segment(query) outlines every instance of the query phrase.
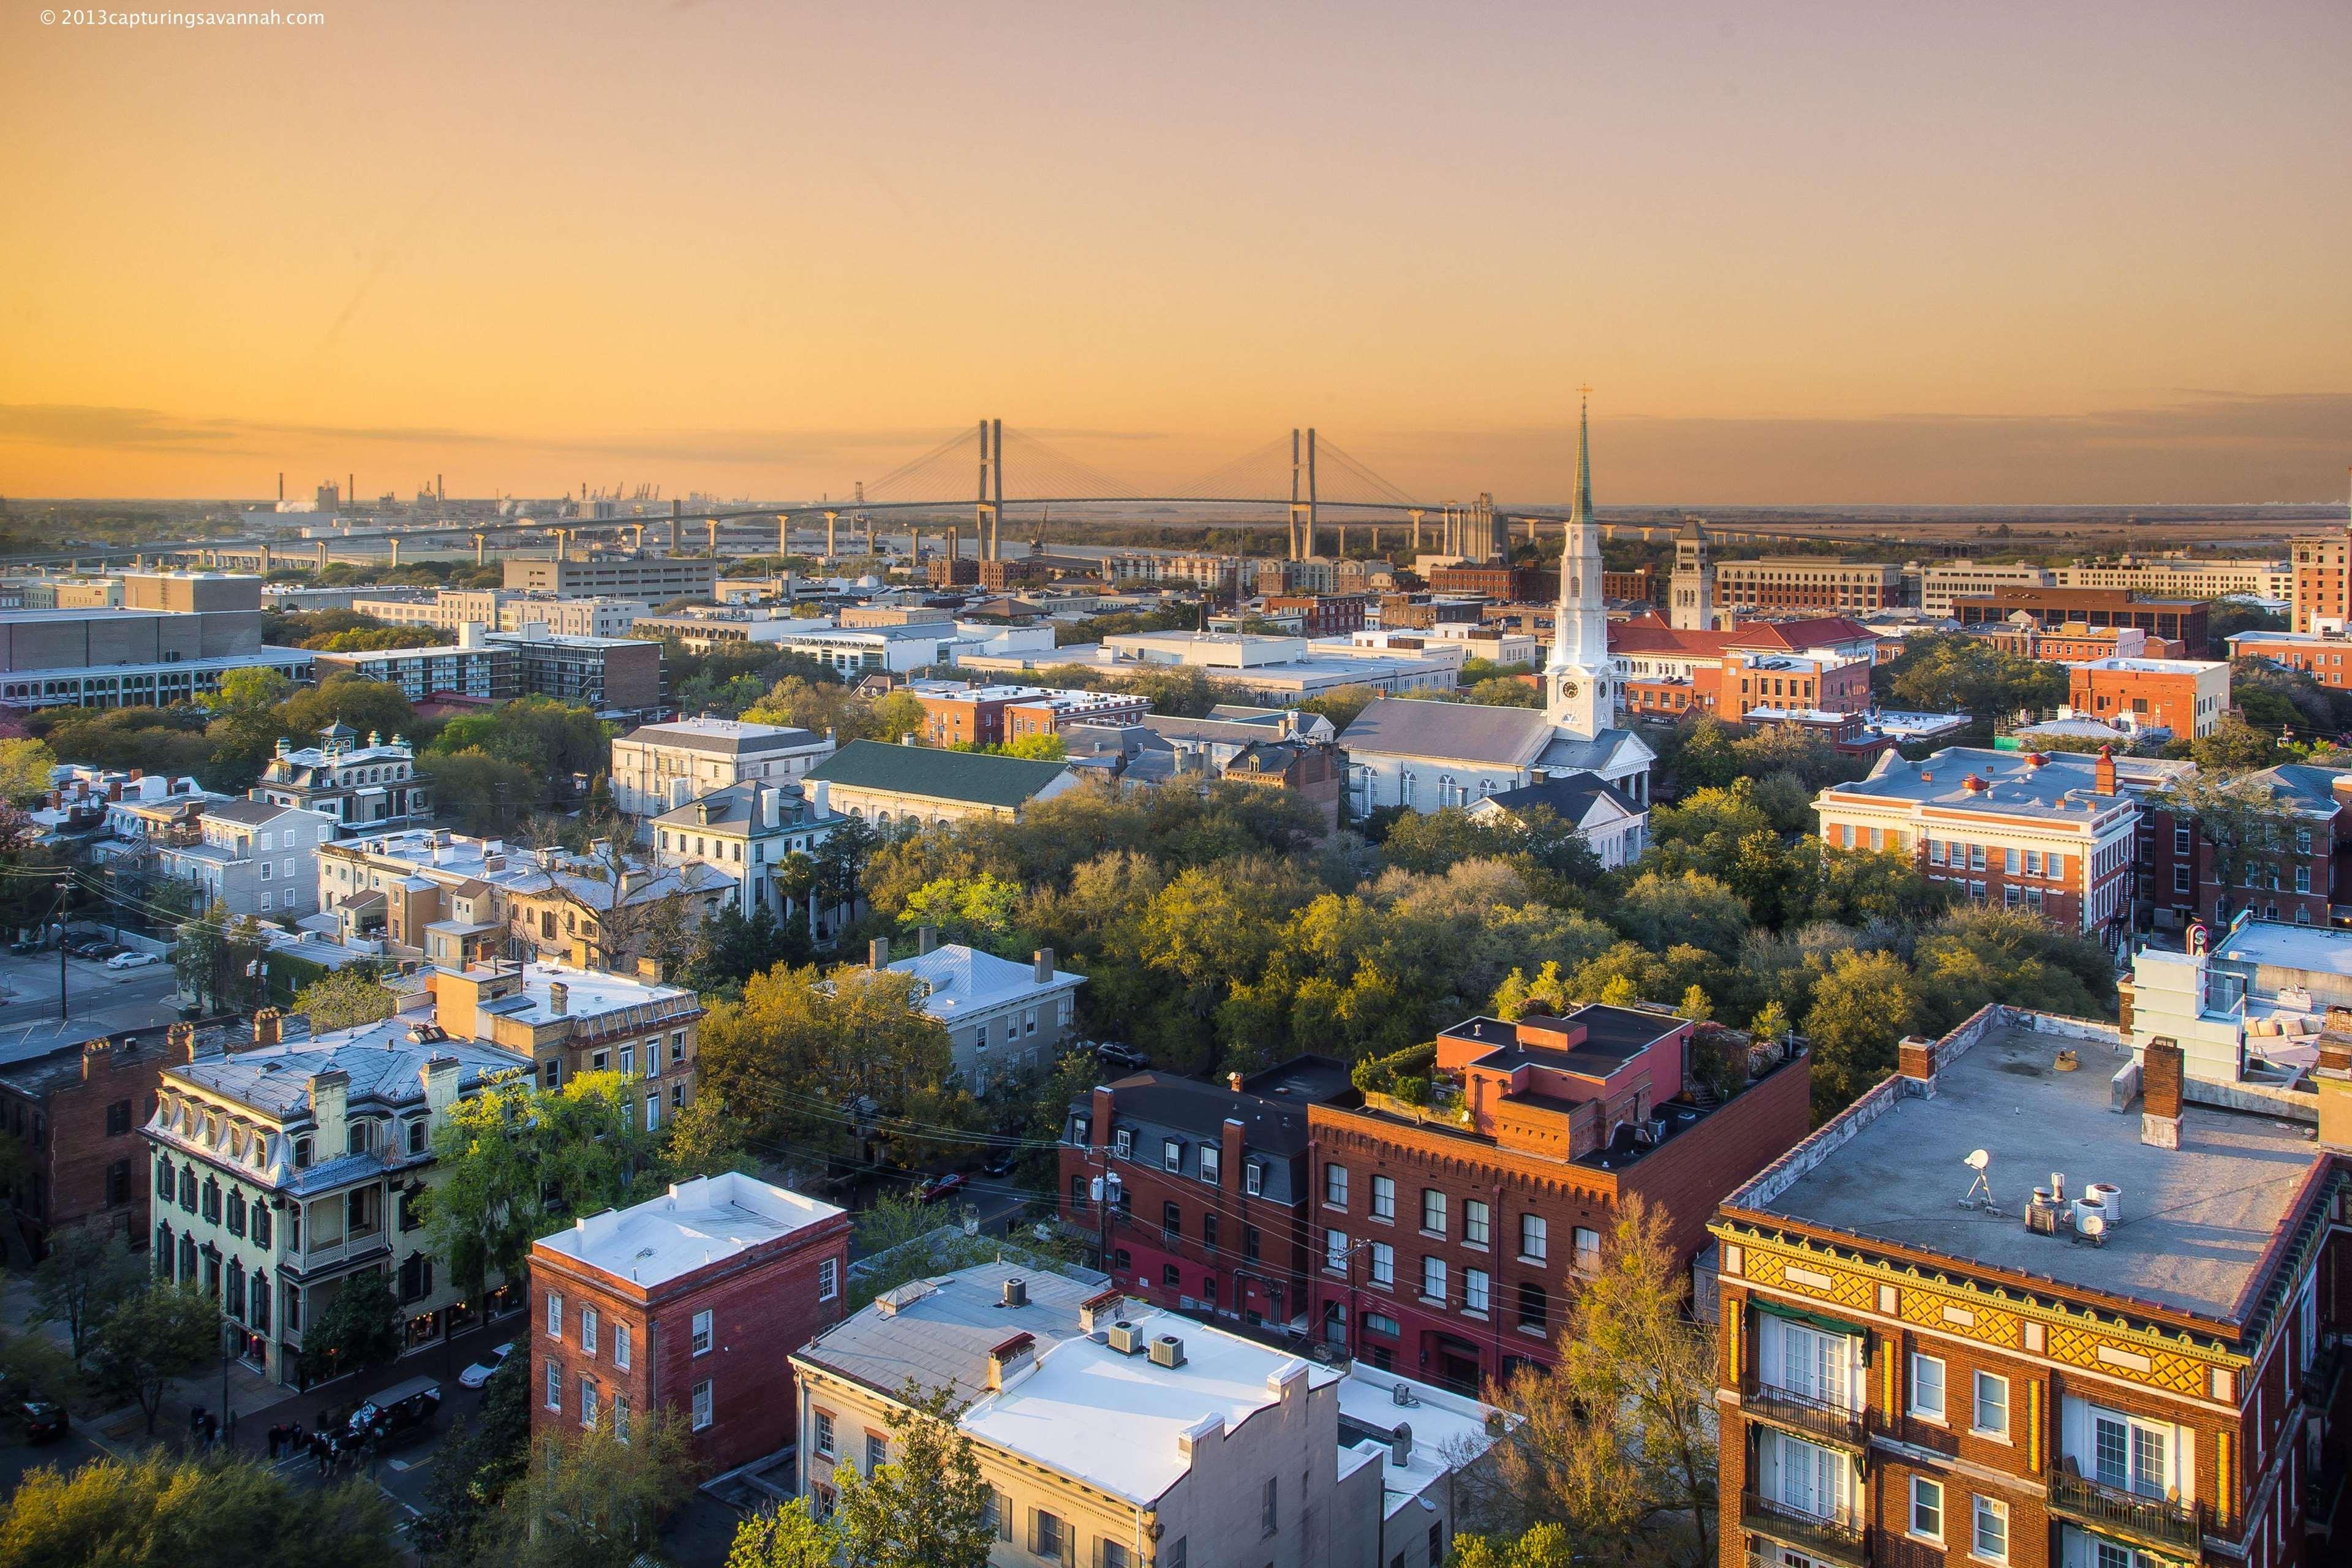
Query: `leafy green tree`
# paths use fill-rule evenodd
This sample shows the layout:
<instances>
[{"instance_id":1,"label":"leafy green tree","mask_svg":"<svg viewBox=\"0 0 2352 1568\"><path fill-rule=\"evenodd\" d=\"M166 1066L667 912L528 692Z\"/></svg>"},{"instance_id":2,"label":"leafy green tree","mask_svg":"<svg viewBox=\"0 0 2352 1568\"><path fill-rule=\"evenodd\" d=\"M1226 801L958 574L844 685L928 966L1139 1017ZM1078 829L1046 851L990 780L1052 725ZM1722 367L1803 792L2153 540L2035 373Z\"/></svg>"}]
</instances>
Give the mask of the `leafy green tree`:
<instances>
[{"instance_id":1,"label":"leafy green tree","mask_svg":"<svg viewBox=\"0 0 2352 1568\"><path fill-rule=\"evenodd\" d=\"M840 1532L831 1521L819 1521L811 1514L805 1499L793 1499L790 1502L757 1512L739 1525L722 1568L834 1568L840 1545Z\"/></svg>"},{"instance_id":2,"label":"leafy green tree","mask_svg":"<svg viewBox=\"0 0 2352 1568\"><path fill-rule=\"evenodd\" d=\"M216 1302L200 1289L191 1285L152 1282L121 1301L100 1326L94 1348L94 1373L98 1386L110 1395L133 1401L144 1415L147 1433L152 1435L161 1403L171 1383L207 1364L222 1352L222 1321Z\"/></svg>"},{"instance_id":3,"label":"leafy green tree","mask_svg":"<svg viewBox=\"0 0 2352 1568\"><path fill-rule=\"evenodd\" d=\"M1717 1512L1716 1353L1711 1333L1687 1316L1687 1275L1677 1264L1664 1215L1634 1197L1621 1206L1604 1247L1599 1272L1577 1290L1555 1344L1554 1366L1525 1366L1509 1380L1498 1402L1525 1419L1494 1452L1502 1479L1530 1519L1559 1521L1577 1535L1578 1562L1633 1564L1654 1559L1664 1548L1694 1566L1712 1562L1711 1526Z\"/></svg>"},{"instance_id":4,"label":"leafy green tree","mask_svg":"<svg viewBox=\"0 0 2352 1568\"><path fill-rule=\"evenodd\" d=\"M215 690L199 699L205 708L217 715L268 711L288 699L295 689L293 682L278 670L267 666L253 666L225 671Z\"/></svg>"},{"instance_id":5,"label":"leafy green tree","mask_svg":"<svg viewBox=\"0 0 2352 1568\"><path fill-rule=\"evenodd\" d=\"M1467 700L1474 704L1487 706L1504 706L1533 709L1542 707L1544 699L1539 688L1526 681L1509 678L1493 678L1478 681L1467 689Z\"/></svg>"},{"instance_id":6,"label":"leafy green tree","mask_svg":"<svg viewBox=\"0 0 2352 1568\"><path fill-rule=\"evenodd\" d=\"M52 1237L49 1252L33 1269L33 1323L57 1322L66 1329L74 1363L79 1368L88 1354L102 1323L114 1310L141 1289L147 1276L142 1263L131 1253L122 1231L87 1224L60 1231Z\"/></svg>"},{"instance_id":7,"label":"leafy green tree","mask_svg":"<svg viewBox=\"0 0 2352 1568\"><path fill-rule=\"evenodd\" d=\"M1834 952L1814 986L1812 1005L1805 1018L1805 1032L1812 1045L1811 1079L1816 1122L1845 1107L1895 1068L1897 1041L1916 1027L1921 1011L1912 974L1898 957L1884 951L1856 952L1849 948Z\"/></svg>"},{"instance_id":8,"label":"leafy green tree","mask_svg":"<svg viewBox=\"0 0 2352 1568\"><path fill-rule=\"evenodd\" d=\"M391 1363L404 1348L403 1310L385 1273L373 1268L346 1277L334 1298L306 1324L301 1356L302 1370L310 1381L320 1381L349 1372L364 1372Z\"/></svg>"},{"instance_id":9,"label":"leafy green tree","mask_svg":"<svg viewBox=\"0 0 2352 1568\"><path fill-rule=\"evenodd\" d=\"M0 1562L26 1568L75 1568L90 1563L113 1568L301 1568L330 1562L341 1568L394 1568L400 1559L391 1504L374 1486L355 1479L320 1489L299 1487L259 1461L220 1452L194 1458L153 1450L130 1462L107 1456L68 1471L47 1465L28 1471L0 1513Z\"/></svg>"},{"instance_id":10,"label":"leafy green tree","mask_svg":"<svg viewBox=\"0 0 2352 1568\"><path fill-rule=\"evenodd\" d=\"M314 1033L323 1034L355 1027L392 1017L398 1011L398 996L358 964L333 971L296 992L292 1010L308 1015Z\"/></svg>"},{"instance_id":11,"label":"leafy green tree","mask_svg":"<svg viewBox=\"0 0 2352 1568\"><path fill-rule=\"evenodd\" d=\"M540 1439L519 1483L509 1487L496 1518L501 1532L492 1553L476 1557L524 1568L633 1568L656 1552L659 1520L691 1496L697 1466L687 1420L675 1411L658 1408L633 1414L625 1436L605 1415L593 1429L564 1426Z\"/></svg>"},{"instance_id":12,"label":"leafy green tree","mask_svg":"<svg viewBox=\"0 0 2352 1568\"><path fill-rule=\"evenodd\" d=\"M847 1468L836 1472L840 1484L834 1518L846 1561L862 1568L983 1568L994 1542L995 1531L990 1518L992 1490L982 1477L974 1444L955 1424L961 1408L950 1387L924 1391L910 1379L887 1415L889 1457L863 1477Z\"/></svg>"},{"instance_id":13,"label":"leafy green tree","mask_svg":"<svg viewBox=\"0 0 2352 1568\"><path fill-rule=\"evenodd\" d=\"M58 759L47 744L36 739L0 739L0 799L22 805L38 800L51 785L51 772Z\"/></svg>"},{"instance_id":14,"label":"leafy green tree","mask_svg":"<svg viewBox=\"0 0 2352 1568\"><path fill-rule=\"evenodd\" d=\"M1747 902L1725 883L1695 871L1685 871L1675 877L1645 871L1626 889L1614 912L1614 925L1631 940L1655 952L1678 942L1687 942L1726 958L1737 953L1751 922Z\"/></svg>"},{"instance_id":15,"label":"leafy green tree","mask_svg":"<svg viewBox=\"0 0 2352 1568\"><path fill-rule=\"evenodd\" d=\"M2256 856L2289 838L2297 821L2294 808L2266 779L2241 774L2233 776L2219 767L2209 776L2200 762L2200 771L2171 781L2152 797L2179 821L2193 822L2198 834L2209 847L2216 878L2225 896L2242 885L2248 868Z\"/></svg>"},{"instance_id":16,"label":"leafy green tree","mask_svg":"<svg viewBox=\"0 0 2352 1568\"><path fill-rule=\"evenodd\" d=\"M1588 1561L1575 1551L1576 1541L1567 1526L1557 1522L1538 1524L1514 1539L1472 1533L1457 1536L1445 1561L1445 1568L1575 1568Z\"/></svg>"},{"instance_id":17,"label":"leafy green tree","mask_svg":"<svg viewBox=\"0 0 2352 1568\"><path fill-rule=\"evenodd\" d=\"M993 748L998 754L1028 760L1055 762L1064 761L1067 755L1066 743L1058 734L1039 732L1018 737Z\"/></svg>"},{"instance_id":18,"label":"leafy green tree","mask_svg":"<svg viewBox=\"0 0 2352 1568\"><path fill-rule=\"evenodd\" d=\"M910 893L898 918L899 926L909 930L927 925L940 929L943 940L990 949L999 946L1012 931L1023 890L1018 884L984 871L973 878L939 878Z\"/></svg>"},{"instance_id":19,"label":"leafy green tree","mask_svg":"<svg viewBox=\"0 0 2352 1568\"><path fill-rule=\"evenodd\" d=\"M417 771L430 785L439 808L457 816L463 832L488 836L509 834L525 815L551 798L551 780L522 765L476 748L451 752L428 752L417 760Z\"/></svg>"},{"instance_id":20,"label":"leafy green tree","mask_svg":"<svg viewBox=\"0 0 2352 1568\"><path fill-rule=\"evenodd\" d=\"M2275 737L2253 728L2236 713L2225 714L2210 731L2188 742L2188 755L2198 763L2200 773L2219 781L2273 765L2284 759Z\"/></svg>"},{"instance_id":21,"label":"leafy green tree","mask_svg":"<svg viewBox=\"0 0 2352 1568\"><path fill-rule=\"evenodd\" d=\"M1960 906L1922 931L1913 952L1912 965L1928 1033L1951 1028L1990 1002L2014 1002L2069 1016L2112 1016L2116 1006L2115 966L2103 946L2095 940L2062 930L2032 911L1971 904Z\"/></svg>"},{"instance_id":22,"label":"leafy green tree","mask_svg":"<svg viewBox=\"0 0 2352 1568\"><path fill-rule=\"evenodd\" d=\"M493 1522L509 1491L526 1471L530 1450L531 1370L529 1356L510 1356L493 1372L475 1415L454 1424L441 1444L426 1480L424 1511L411 1527L411 1541L428 1562L468 1563L496 1551L499 1533Z\"/></svg>"},{"instance_id":23,"label":"leafy green tree","mask_svg":"<svg viewBox=\"0 0 2352 1568\"><path fill-rule=\"evenodd\" d=\"M634 1082L616 1072L581 1073L554 1091L536 1089L526 1068L491 1078L479 1090L458 1100L434 1136L436 1179L418 1198L429 1241L467 1298L478 1300L488 1292L489 1278L520 1279L532 1240L554 1227L556 1215L591 1214L625 1202L635 1178L654 1159L654 1141L635 1121Z\"/></svg>"},{"instance_id":24,"label":"leafy green tree","mask_svg":"<svg viewBox=\"0 0 2352 1568\"><path fill-rule=\"evenodd\" d=\"M1343 731L1371 702L1382 695L1377 688L1362 685L1341 686L1297 704L1297 711L1316 714L1327 719L1336 730Z\"/></svg>"},{"instance_id":25,"label":"leafy green tree","mask_svg":"<svg viewBox=\"0 0 2352 1568\"><path fill-rule=\"evenodd\" d=\"M319 731L338 721L357 731L362 741L371 733L381 733L387 741L395 735L418 736L419 727L415 710L399 690L388 684L351 674L338 674L289 698L277 711L282 733L301 743L313 743Z\"/></svg>"},{"instance_id":26,"label":"leafy green tree","mask_svg":"<svg viewBox=\"0 0 2352 1568\"><path fill-rule=\"evenodd\" d=\"M2048 711L2066 701L2066 674L2063 667L2032 660L2002 649L1986 638L1956 634L1924 634L1907 639L1901 657L1873 670L1873 681L1903 708L1928 711L1969 713L1985 721L2026 711Z\"/></svg>"}]
</instances>

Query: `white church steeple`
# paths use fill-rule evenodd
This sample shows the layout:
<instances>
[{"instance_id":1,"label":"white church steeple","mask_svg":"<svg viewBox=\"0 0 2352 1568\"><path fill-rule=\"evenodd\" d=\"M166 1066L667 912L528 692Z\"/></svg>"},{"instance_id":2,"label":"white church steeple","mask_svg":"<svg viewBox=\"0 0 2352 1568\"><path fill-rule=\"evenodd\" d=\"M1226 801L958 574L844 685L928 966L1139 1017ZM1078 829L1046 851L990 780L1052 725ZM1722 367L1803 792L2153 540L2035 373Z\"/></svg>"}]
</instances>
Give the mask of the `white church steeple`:
<instances>
[{"instance_id":1,"label":"white church steeple","mask_svg":"<svg viewBox=\"0 0 2352 1568\"><path fill-rule=\"evenodd\" d=\"M1591 738L1612 725L1615 715L1614 683L1608 648L1599 525L1594 521L1591 490L1589 426L1589 388L1584 388L1585 405L1580 412L1577 481L1571 514L1566 526L1552 649L1545 672L1546 713L1555 726L1580 738Z\"/></svg>"}]
</instances>

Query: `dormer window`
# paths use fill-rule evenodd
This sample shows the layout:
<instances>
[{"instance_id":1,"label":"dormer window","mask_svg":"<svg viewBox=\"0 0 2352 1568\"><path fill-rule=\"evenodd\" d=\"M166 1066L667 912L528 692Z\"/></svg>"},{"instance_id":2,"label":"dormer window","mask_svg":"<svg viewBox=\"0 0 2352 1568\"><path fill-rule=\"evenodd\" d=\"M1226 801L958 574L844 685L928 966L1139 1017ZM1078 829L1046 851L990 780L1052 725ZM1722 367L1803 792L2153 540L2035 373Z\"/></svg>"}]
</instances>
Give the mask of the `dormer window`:
<instances>
[{"instance_id":1,"label":"dormer window","mask_svg":"<svg viewBox=\"0 0 2352 1568\"><path fill-rule=\"evenodd\" d=\"M297 1170L307 1168L313 1163L313 1141L310 1136L296 1138L293 1146L293 1165Z\"/></svg>"}]
</instances>

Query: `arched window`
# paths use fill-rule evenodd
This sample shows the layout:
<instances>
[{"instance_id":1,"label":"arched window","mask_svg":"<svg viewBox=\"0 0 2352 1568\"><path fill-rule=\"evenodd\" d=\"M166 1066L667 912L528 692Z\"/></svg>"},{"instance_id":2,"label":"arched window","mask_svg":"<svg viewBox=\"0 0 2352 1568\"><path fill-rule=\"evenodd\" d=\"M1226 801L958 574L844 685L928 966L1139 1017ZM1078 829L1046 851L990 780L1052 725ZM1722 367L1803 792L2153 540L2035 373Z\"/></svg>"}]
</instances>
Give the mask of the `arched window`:
<instances>
[{"instance_id":1,"label":"arched window","mask_svg":"<svg viewBox=\"0 0 2352 1568\"><path fill-rule=\"evenodd\" d=\"M307 1168L313 1162L313 1140L306 1136L294 1140L292 1155L294 1167L298 1169Z\"/></svg>"},{"instance_id":2,"label":"arched window","mask_svg":"<svg viewBox=\"0 0 2352 1568\"><path fill-rule=\"evenodd\" d=\"M232 1258L228 1265L226 1275L226 1288L224 1297L224 1310L232 1319L242 1320L247 1300L245 1270L241 1261Z\"/></svg>"},{"instance_id":3,"label":"arched window","mask_svg":"<svg viewBox=\"0 0 2352 1568\"><path fill-rule=\"evenodd\" d=\"M197 1193L197 1183L193 1165L182 1167L179 1183L179 1204L184 1211L192 1214L196 1213Z\"/></svg>"},{"instance_id":4,"label":"arched window","mask_svg":"<svg viewBox=\"0 0 2352 1568\"><path fill-rule=\"evenodd\" d=\"M245 1235L247 1208L247 1200L241 1189L232 1188L229 1192L227 1203L226 1224L231 1234L241 1237Z\"/></svg>"},{"instance_id":5,"label":"arched window","mask_svg":"<svg viewBox=\"0 0 2352 1568\"><path fill-rule=\"evenodd\" d=\"M1411 807L1414 803L1415 776L1412 769L1402 770L1400 775L1398 803L1401 806Z\"/></svg>"},{"instance_id":6,"label":"arched window","mask_svg":"<svg viewBox=\"0 0 2352 1568\"><path fill-rule=\"evenodd\" d=\"M1442 809L1460 804L1455 781L1451 773L1440 774L1438 805Z\"/></svg>"},{"instance_id":7,"label":"arched window","mask_svg":"<svg viewBox=\"0 0 2352 1568\"><path fill-rule=\"evenodd\" d=\"M173 1232L168 1223L158 1222L155 1231L155 1265L157 1272L165 1279L171 1279L173 1266Z\"/></svg>"},{"instance_id":8,"label":"arched window","mask_svg":"<svg viewBox=\"0 0 2352 1568\"><path fill-rule=\"evenodd\" d=\"M267 1332L270 1325L270 1283L266 1271L257 1269L248 1280L248 1310L245 1321L257 1331Z\"/></svg>"},{"instance_id":9,"label":"arched window","mask_svg":"<svg viewBox=\"0 0 2352 1568\"><path fill-rule=\"evenodd\" d=\"M204 1218L209 1222L216 1224L222 1220L222 1190L216 1179L209 1176L205 1179L202 1191L202 1211Z\"/></svg>"},{"instance_id":10,"label":"arched window","mask_svg":"<svg viewBox=\"0 0 2352 1568\"><path fill-rule=\"evenodd\" d=\"M272 1246L273 1221L270 1209L266 1200L257 1200L251 1207L251 1239L256 1246L267 1249Z\"/></svg>"},{"instance_id":11,"label":"arched window","mask_svg":"<svg viewBox=\"0 0 2352 1568\"><path fill-rule=\"evenodd\" d=\"M193 1234L183 1234L179 1239L178 1278L184 1282L193 1282L196 1274L198 1263L198 1248Z\"/></svg>"}]
</instances>

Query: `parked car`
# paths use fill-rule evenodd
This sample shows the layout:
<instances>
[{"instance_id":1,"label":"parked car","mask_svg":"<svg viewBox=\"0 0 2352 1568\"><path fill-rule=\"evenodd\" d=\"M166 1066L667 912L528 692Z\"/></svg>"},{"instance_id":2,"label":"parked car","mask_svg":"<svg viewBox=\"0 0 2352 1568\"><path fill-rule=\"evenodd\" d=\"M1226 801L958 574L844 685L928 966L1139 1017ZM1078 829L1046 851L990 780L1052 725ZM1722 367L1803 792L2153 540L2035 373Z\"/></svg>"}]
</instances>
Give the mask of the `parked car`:
<instances>
[{"instance_id":1,"label":"parked car","mask_svg":"<svg viewBox=\"0 0 2352 1568\"><path fill-rule=\"evenodd\" d=\"M968 1186L968 1177L961 1173L949 1173L929 1177L918 1188L915 1195L917 1203L929 1204L941 1201L963 1191Z\"/></svg>"},{"instance_id":2,"label":"parked car","mask_svg":"<svg viewBox=\"0 0 2352 1568\"><path fill-rule=\"evenodd\" d=\"M1018 1162L1018 1155L1010 1150L992 1157L983 1166L983 1173L991 1177L1001 1178L1011 1174Z\"/></svg>"},{"instance_id":3,"label":"parked car","mask_svg":"<svg viewBox=\"0 0 2352 1568\"><path fill-rule=\"evenodd\" d=\"M46 945L45 942L37 938L23 938L11 942L9 951L16 954L28 954L42 952Z\"/></svg>"},{"instance_id":4,"label":"parked car","mask_svg":"<svg viewBox=\"0 0 2352 1568\"><path fill-rule=\"evenodd\" d=\"M108 968L117 970L129 970L154 964L160 962L156 954L136 951L128 951L116 953L105 961Z\"/></svg>"},{"instance_id":5,"label":"parked car","mask_svg":"<svg viewBox=\"0 0 2352 1568\"><path fill-rule=\"evenodd\" d=\"M28 1443L40 1443L62 1438L69 1431L69 1420L67 1411L61 1404L35 1395L21 1399L15 1406L15 1413L24 1425Z\"/></svg>"},{"instance_id":6,"label":"parked car","mask_svg":"<svg viewBox=\"0 0 2352 1568\"><path fill-rule=\"evenodd\" d=\"M485 1361L470 1364L458 1374L460 1385L470 1390L483 1387L515 1351L515 1343L509 1342L499 1345L490 1351Z\"/></svg>"},{"instance_id":7,"label":"parked car","mask_svg":"<svg viewBox=\"0 0 2352 1568\"><path fill-rule=\"evenodd\" d=\"M1099 1042L1093 1047L1094 1052L1099 1059L1138 1070L1148 1068L1150 1064L1148 1055L1131 1047L1109 1042Z\"/></svg>"},{"instance_id":8,"label":"parked car","mask_svg":"<svg viewBox=\"0 0 2352 1568\"><path fill-rule=\"evenodd\" d=\"M352 1413L345 1436L353 1440L373 1439L380 1443L400 1439L429 1427L443 1396L437 1384L430 1378L412 1378L365 1399Z\"/></svg>"}]
</instances>

